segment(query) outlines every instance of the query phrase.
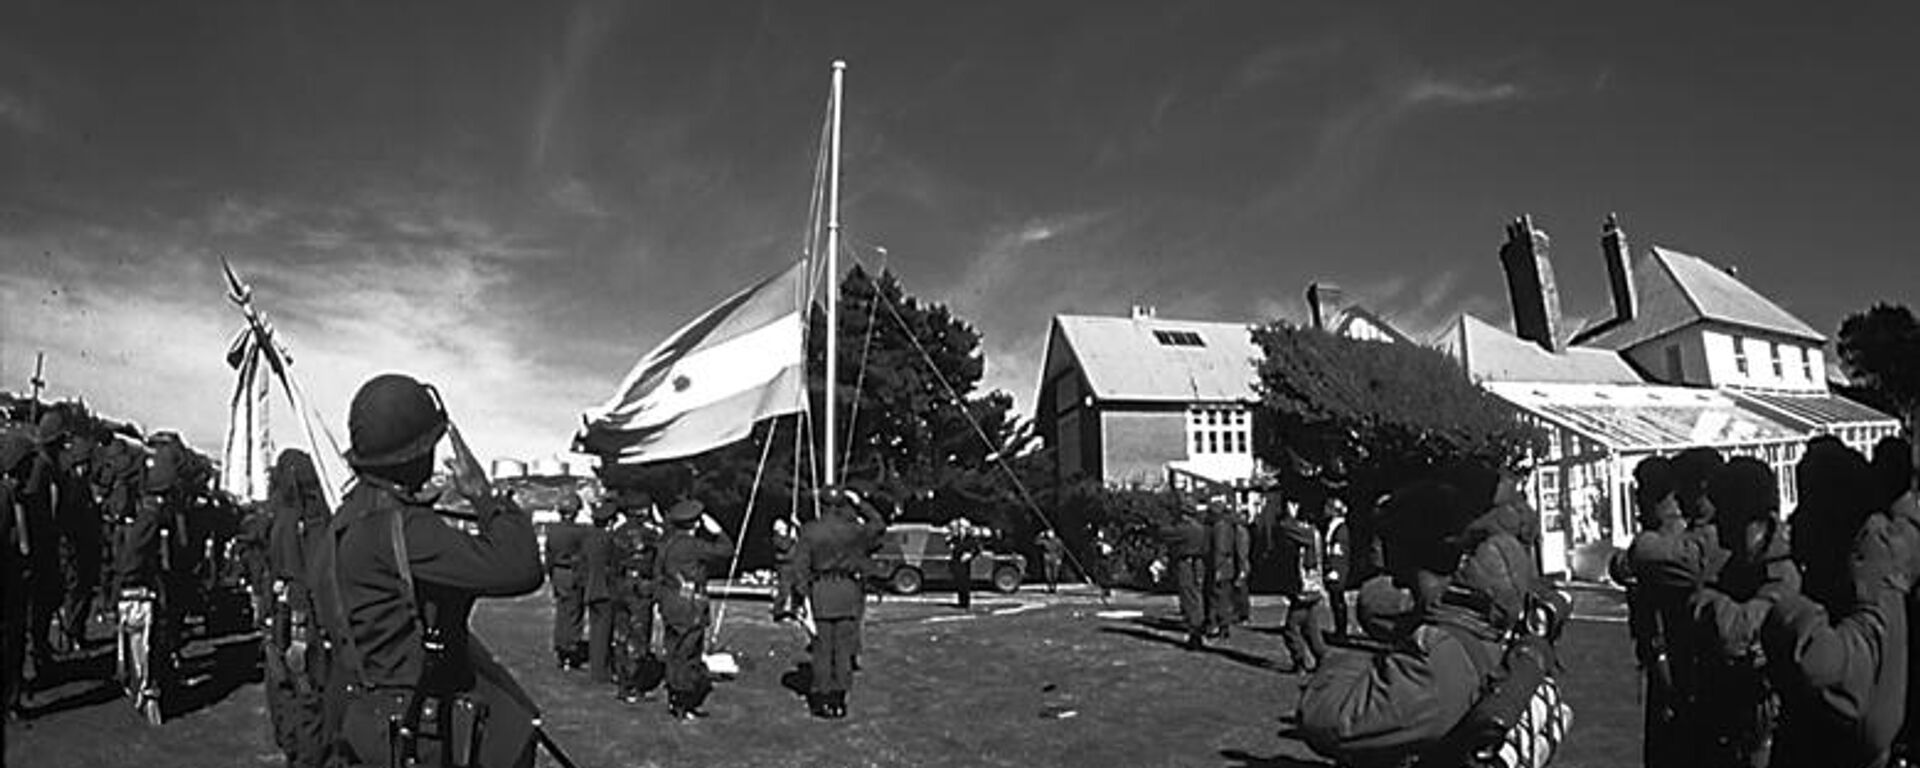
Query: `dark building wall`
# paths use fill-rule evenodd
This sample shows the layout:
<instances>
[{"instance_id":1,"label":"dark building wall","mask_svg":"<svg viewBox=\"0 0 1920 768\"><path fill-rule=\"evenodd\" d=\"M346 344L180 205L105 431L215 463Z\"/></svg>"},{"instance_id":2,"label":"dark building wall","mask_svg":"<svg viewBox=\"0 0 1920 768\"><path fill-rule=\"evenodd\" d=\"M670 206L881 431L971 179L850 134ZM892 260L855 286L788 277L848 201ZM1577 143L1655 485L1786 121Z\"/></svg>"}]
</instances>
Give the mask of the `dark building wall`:
<instances>
[{"instance_id":1,"label":"dark building wall","mask_svg":"<svg viewBox=\"0 0 1920 768\"><path fill-rule=\"evenodd\" d=\"M1099 410L1099 422L1103 447L1101 452L1102 476L1105 483L1118 485L1162 485L1165 481L1167 463L1187 459L1186 403L1152 404L1102 404Z\"/></svg>"}]
</instances>

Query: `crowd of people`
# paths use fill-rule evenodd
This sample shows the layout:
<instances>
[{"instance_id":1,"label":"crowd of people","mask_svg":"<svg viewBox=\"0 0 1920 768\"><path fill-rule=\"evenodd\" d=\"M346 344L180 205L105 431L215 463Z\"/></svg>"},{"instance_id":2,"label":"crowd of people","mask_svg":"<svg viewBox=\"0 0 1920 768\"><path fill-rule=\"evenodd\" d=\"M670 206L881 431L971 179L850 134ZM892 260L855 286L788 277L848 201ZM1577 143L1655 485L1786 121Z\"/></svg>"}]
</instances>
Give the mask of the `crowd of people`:
<instances>
[{"instance_id":1,"label":"crowd of people","mask_svg":"<svg viewBox=\"0 0 1920 768\"><path fill-rule=\"evenodd\" d=\"M1809 440L1793 474L1797 503L1790 516L1780 515L1778 479L1766 464L1746 457L1724 461L1712 450L1692 449L1669 458L1646 458L1634 470L1640 533L1612 565L1613 578L1627 587L1633 638L1646 689L1644 763L1653 768L1682 765L1875 767L1907 763L1920 755L1920 686L1911 685L1913 582L1920 573L1920 510L1912 448L1903 438L1887 438L1876 446L1870 459L1828 435Z\"/></svg>"}]
</instances>

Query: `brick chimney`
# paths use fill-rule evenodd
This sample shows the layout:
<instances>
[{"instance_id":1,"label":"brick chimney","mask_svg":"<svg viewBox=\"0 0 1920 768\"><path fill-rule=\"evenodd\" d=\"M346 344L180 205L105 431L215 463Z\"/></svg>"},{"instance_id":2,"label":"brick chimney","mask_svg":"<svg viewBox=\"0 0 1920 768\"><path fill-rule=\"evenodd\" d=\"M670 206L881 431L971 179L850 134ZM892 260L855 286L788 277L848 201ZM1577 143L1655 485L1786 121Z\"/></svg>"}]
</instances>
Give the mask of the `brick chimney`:
<instances>
[{"instance_id":1,"label":"brick chimney","mask_svg":"<svg viewBox=\"0 0 1920 768\"><path fill-rule=\"evenodd\" d=\"M1500 259L1507 279L1516 335L1533 342L1550 352L1560 352L1562 348L1560 332L1561 317L1560 304L1549 256L1550 242L1546 233L1533 227L1530 216L1523 216L1506 226L1507 239L1500 250Z\"/></svg>"},{"instance_id":2,"label":"brick chimney","mask_svg":"<svg viewBox=\"0 0 1920 768\"><path fill-rule=\"evenodd\" d=\"M1632 320L1637 311L1637 296L1635 292L1629 249L1624 232L1618 225L1616 213L1609 213L1603 225L1601 245L1609 279L1614 310L1614 324L1623 323Z\"/></svg>"}]
</instances>

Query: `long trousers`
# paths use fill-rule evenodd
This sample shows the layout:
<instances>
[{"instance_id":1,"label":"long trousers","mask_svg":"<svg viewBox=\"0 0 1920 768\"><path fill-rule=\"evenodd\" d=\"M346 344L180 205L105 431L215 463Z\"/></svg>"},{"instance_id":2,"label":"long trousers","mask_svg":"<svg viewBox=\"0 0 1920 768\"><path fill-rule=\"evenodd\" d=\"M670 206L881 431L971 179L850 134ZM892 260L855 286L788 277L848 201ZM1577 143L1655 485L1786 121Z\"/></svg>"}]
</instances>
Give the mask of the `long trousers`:
<instances>
[{"instance_id":1,"label":"long trousers","mask_svg":"<svg viewBox=\"0 0 1920 768\"><path fill-rule=\"evenodd\" d=\"M812 692L818 694L843 694L851 689L853 674L853 660L859 646L860 620L854 617L842 618L818 619L816 623L818 632L812 647Z\"/></svg>"},{"instance_id":2,"label":"long trousers","mask_svg":"<svg viewBox=\"0 0 1920 768\"><path fill-rule=\"evenodd\" d=\"M1205 587L1206 571L1202 559L1197 557L1174 559L1173 568L1179 599L1179 604L1186 628L1191 633L1199 633L1205 629L1207 620Z\"/></svg>"},{"instance_id":3,"label":"long trousers","mask_svg":"<svg viewBox=\"0 0 1920 768\"><path fill-rule=\"evenodd\" d=\"M595 682L613 680L613 671L611 655L612 625L612 600L602 599L588 603L586 608L587 620L587 643L590 675Z\"/></svg>"},{"instance_id":4,"label":"long trousers","mask_svg":"<svg viewBox=\"0 0 1920 768\"><path fill-rule=\"evenodd\" d=\"M684 698L688 706L697 706L705 696L710 686L703 656L705 640L705 625L679 626L668 622L665 628L662 642L666 647L666 685L671 695Z\"/></svg>"},{"instance_id":5,"label":"long trousers","mask_svg":"<svg viewBox=\"0 0 1920 768\"><path fill-rule=\"evenodd\" d=\"M1325 641L1319 628L1318 611L1319 599L1308 600L1290 599L1282 631L1282 638L1290 656L1293 668L1297 670L1304 670L1316 667L1327 655Z\"/></svg>"},{"instance_id":6,"label":"long trousers","mask_svg":"<svg viewBox=\"0 0 1920 768\"><path fill-rule=\"evenodd\" d=\"M554 567L550 579L555 607L552 641L555 651L564 654L573 653L581 640L584 615L578 580L573 567L567 566Z\"/></svg>"}]
</instances>

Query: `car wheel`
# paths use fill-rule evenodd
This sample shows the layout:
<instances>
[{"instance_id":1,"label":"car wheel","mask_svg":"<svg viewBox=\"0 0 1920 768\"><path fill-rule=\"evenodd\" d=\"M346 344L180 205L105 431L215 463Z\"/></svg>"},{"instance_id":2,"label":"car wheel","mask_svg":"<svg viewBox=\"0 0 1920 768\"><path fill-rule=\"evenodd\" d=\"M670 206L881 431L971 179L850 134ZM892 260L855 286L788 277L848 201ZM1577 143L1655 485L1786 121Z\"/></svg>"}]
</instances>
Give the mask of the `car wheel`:
<instances>
[{"instance_id":1,"label":"car wheel","mask_svg":"<svg viewBox=\"0 0 1920 768\"><path fill-rule=\"evenodd\" d=\"M893 592L903 595L911 595L919 593L923 585L923 576L919 570L911 567L902 567L896 569L889 580L889 585Z\"/></svg>"},{"instance_id":2,"label":"car wheel","mask_svg":"<svg viewBox=\"0 0 1920 768\"><path fill-rule=\"evenodd\" d=\"M994 571L992 577L992 583L995 590L1004 594L1015 593L1021 584L1021 576L1017 569L1010 566L1001 566Z\"/></svg>"}]
</instances>

